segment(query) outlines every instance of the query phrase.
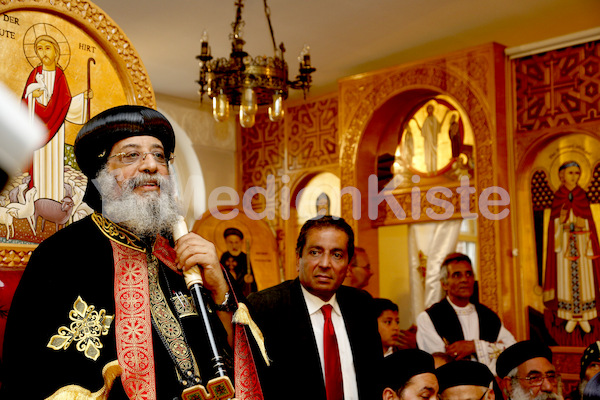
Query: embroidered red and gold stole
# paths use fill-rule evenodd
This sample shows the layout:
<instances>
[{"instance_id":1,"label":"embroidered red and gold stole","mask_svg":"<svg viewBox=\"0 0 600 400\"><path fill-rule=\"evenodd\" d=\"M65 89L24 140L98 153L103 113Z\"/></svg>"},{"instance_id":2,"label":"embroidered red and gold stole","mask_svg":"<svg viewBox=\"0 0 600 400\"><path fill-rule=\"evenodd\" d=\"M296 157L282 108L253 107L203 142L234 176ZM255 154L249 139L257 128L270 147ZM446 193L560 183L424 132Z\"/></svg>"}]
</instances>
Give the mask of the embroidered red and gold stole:
<instances>
[{"instance_id":1,"label":"embroidered red and gold stole","mask_svg":"<svg viewBox=\"0 0 600 400\"><path fill-rule=\"evenodd\" d=\"M156 384L154 358L152 340L152 327L150 309L148 276L145 253L125 246L115 241L111 241L114 256L115 278L115 322L117 351L119 364L123 370L121 379L124 390L131 400L156 400Z\"/></svg>"},{"instance_id":2,"label":"embroidered red and gold stole","mask_svg":"<svg viewBox=\"0 0 600 400\"><path fill-rule=\"evenodd\" d=\"M121 379L124 390L131 400L156 400L156 380L153 349L151 311L147 255L143 248L137 245L135 236L125 231L96 212L92 218L110 240L113 250L115 274L115 325L117 351L119 364L123 370ZM244 326L240 324L234 324L234 366L236 398L242 400L263 400L263 395L255 363ZM152 254L172 270L177 271L175 260L176 253L165 238L159 236L155 243Z\"/></svg>"},{"instance_id":3,"label":"embroidered red and gold stole","mask_svg":"<svg viewBox=\"0 0 600 400\"><path fill-rule=\"evenodd\" d=\"M234 351L234 377L236 398L246 400L263 400L263 394L258 375L255 363L250 347L244 326L240 324L235 324Z\"/></svg>"}]
</instances>

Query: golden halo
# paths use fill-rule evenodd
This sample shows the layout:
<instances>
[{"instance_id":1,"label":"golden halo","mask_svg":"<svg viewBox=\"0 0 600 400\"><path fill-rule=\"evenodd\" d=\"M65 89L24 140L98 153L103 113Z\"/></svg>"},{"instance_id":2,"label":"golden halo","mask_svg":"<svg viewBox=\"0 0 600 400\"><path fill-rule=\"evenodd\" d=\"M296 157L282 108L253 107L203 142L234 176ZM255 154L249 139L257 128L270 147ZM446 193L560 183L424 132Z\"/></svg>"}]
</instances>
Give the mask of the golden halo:
<instances>
[{"instance_id":1,"label":"golden halo","mask_svg":"<svg viewBox=\"0 0 600 400\"><path fill-rule=\"evenodd\" d=\"M340 216L340 179L334 174L330 172L321 172L313 177L307 185L302 190L300 198L295 198L291 200L297 203L298 221L303 224L307 219L315 217L317 214L316 206L318 197L324 192L329 198L329 211L330 215Z\"/></svg>"},{"instance_id":2,"label":"golden halo","mask_svg":"<svg viewBox=\"0 0 600 400\"><path fill-rule=\"evenodd\" d=\"M60 49L60 53L56 64L64 71L69 66L71 54L69 44L64 34L59 29L48 23L39 23L31 26L25 33L23 41L23 47L24 53L30 65L34 68L41 64L34 47L36 39L40 36L45 35L52 37L58 42Z\"/></svg>"},{"instance_id":3,"label":"golden halo","mask_svg":"<svg viewBox=\"0 0 600 400\"><path fill-rule=\"evenodd\" d=\"M581 175L578 184L580 187L585 188L588 184L591 178L592 168L588 158L580 152L571 150L560 152L551 163L549 173L550 174L549 181L551 188L554 192L562 185L559 176L559 170L560 166L569 161L575 161L581 168Z\"/></svg>"}]
</instances>

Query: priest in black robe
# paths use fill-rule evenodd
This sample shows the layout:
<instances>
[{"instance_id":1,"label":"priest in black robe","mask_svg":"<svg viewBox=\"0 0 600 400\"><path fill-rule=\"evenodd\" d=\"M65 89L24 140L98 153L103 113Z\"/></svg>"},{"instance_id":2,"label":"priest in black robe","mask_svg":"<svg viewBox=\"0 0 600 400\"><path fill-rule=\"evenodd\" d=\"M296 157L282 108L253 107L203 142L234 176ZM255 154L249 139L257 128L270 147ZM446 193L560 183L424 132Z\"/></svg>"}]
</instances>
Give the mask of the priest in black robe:
<instances>
[{"instance_id":1,"label":"priest in black robe","mask_svg":"<svg viewBox=\"0 0 600 400\"><path fill-rule=\"evenodd\" d=\"M75 153L78 164L89 180L84 200L95 210L93 214L61 230L40 244L32 255L17 289L9 313L4 344L2 385L0 395L1 399L55 399L88 398L129 399L178 399L202 385L210 390L210 383L215 377L214 362L209 351L207 335L181 273L195 266L200 267L214 340L226 373L233 378L233 351L246 332L232 323L232 313L237 306L227 276L220 265L215 246L195 233L184 234L174 244L172 226L179 214L169 163L175 146L173 130L167 119L155 110L139 106L120 106L108 110L91 119L80 131L75 142ZM257 376L245 374L245 387L257 391ZM234 367L245 369L253 367L245 363ZM237 398L247 398L241 392Z\"/></svg>"}]
</instances>

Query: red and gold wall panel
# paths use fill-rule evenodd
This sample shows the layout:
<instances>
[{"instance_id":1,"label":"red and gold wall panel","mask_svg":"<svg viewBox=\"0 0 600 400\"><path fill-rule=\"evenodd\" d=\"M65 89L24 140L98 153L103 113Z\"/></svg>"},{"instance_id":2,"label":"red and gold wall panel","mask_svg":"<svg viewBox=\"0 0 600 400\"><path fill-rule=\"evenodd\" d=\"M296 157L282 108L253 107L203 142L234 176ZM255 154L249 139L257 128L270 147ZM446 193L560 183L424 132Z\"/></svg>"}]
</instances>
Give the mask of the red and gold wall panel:
<instances>
[{"instance_id":1,"label":"red and gold wall panel","mask_svg":"<svg viewBox=\"0 0 600 400\"><path fill-rule=\"evenodd\" d=\"M514 176L517 193L515 212L519 222L515 229L518 241L521 300L524 308L530 308L545 315L544 323L534 328L545 330L559 346L576 346L585 347L597 339L597 331L600 327L600 322L596 317L589 321L593 332L586 333L583 325L576 325L571 333L567 327L567 320L560 318L544 304L543 294L545 285L547 260L553 253L548 248L549 222L543 215L550 213L555 192L562 186L558 167L569 161L576 161L580 167L581 175L577 183L585 192L592 214L597 214L594 209L600 207L598 196L598 172L600 165L600 42L594 41L512 60L510 65L511 83L511 127L514 133L513 145L515 165L519 173ZM598 283L593 283L597 291Z\"/></svg>"},{"instance_id":2,"label":"red and gold wall panel","mask_svg":"<svg viewBox=\"0 0 600 400\"><path fill-rule=\"evenodd\" d=\"M285 119L278 123L271 122L265 112L256 115L256 123L254 127L241 130L241 145L240 149L241 165L240 177L242 194L252 187L266 188L269 200L263 196L257 195L252 198L252 207L257 212L263 212L271 200L275 211L275 218L266 220L277 234L280 247L282 265L285 277L290 278L295 276L294 245L298 230L296 220L294 196L310 176L326 171L337 173L339 155L337 95L333 94L298 103L289 102L285 110ZM291 196L290 213L281 211L282 193L290 192ZM273 181L268 182L269 175Z\"/></svg>"}]
</instances>

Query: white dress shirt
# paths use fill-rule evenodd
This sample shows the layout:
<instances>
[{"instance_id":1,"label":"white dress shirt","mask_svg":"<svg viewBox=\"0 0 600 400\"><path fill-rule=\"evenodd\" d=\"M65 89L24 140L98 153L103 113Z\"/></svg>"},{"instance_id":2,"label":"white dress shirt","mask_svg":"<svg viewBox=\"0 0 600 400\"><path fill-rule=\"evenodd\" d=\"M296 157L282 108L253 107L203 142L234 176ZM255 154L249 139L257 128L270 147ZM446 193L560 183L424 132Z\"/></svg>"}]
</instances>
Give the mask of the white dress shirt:
<instances>
[{"instance_id":1,"label":"white dress shirt","mask_svg":"<svg viewBox=\"0 0 600 400\"><path fill-rule=\"evenodd\" d=\"M474 305L470 303L464 307L460 307L454 304L447 298L450 304L454 309L458 317L463 332L464 340L470 341L474 341L476 352L476 360L488 366L494 375L496 375L495 367L497 357L503 350L516 342L512 334L502 324L500 330L497 341L492 343L479 339L479 319ZM417 316L417 334L416 336L418 348L431 354L437 352L446 352L446 345L437 332L433 323L428 313L424 311Z\"/></svg>"},{"instance_id":2,"label":"white dress shirt","mask_svg":"<svg viewBox=\"0 0 600 400\"><path fill-rule=\"evenodd\" d=\"M344 400L358 400L358 391L352 353L348 336L341 311L335 293L327 303L310 293L301 285L303 295L306 303L317 345L322 368L323 376L324 374L324 349L323 342L324 318L320 308L326 304L330 304L333 308L331 315L332 322L334 326L339 349L343 383L344 396Z\"/></svg>"}]
</instances>

